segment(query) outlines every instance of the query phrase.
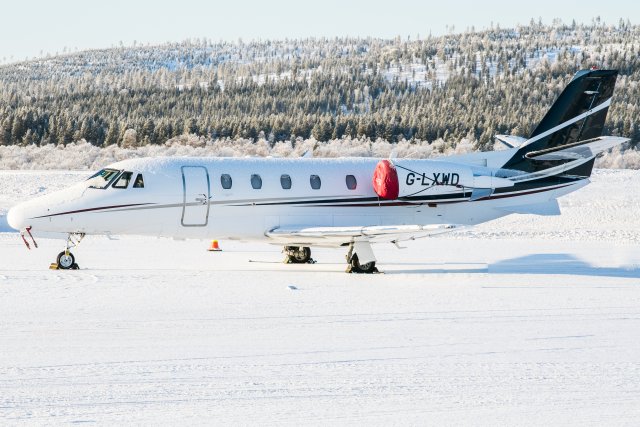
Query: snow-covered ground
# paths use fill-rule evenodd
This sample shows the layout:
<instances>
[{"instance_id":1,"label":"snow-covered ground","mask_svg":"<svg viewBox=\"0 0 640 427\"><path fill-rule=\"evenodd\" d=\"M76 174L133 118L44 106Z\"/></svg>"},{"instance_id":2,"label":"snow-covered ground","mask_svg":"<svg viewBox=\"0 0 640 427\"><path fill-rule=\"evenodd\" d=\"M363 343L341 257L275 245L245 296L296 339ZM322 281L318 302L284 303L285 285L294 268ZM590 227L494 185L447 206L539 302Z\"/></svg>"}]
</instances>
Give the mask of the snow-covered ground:
<instances>
[{"instance_id":1,"label":"snow-covered ground","mask_svg":"<svg viewBox=\"0 0 640 427\"><path fill-rule=\"evenodd\" d=\"M237 424L518 425L636 425L640 415L640 173L636 171L597 171L591 185L561 200L562 217L513 216L457 234L407 243L407 250L384 244L375 248L383 275L346 275L342 250L313 250L317 265L283 265L279 247L221 241L223 253L206 252L209 242L129 237L118 239L88 238L75 252L82 270L63 272L46 269L61 248L60 241L41 240L38 250L27 251L16 233L10 233L2 217L10 205L85 177L88 172L0 172L0 241L0 425L41 425L77 423L183 425Z\"/></svg>"}]
</instances>

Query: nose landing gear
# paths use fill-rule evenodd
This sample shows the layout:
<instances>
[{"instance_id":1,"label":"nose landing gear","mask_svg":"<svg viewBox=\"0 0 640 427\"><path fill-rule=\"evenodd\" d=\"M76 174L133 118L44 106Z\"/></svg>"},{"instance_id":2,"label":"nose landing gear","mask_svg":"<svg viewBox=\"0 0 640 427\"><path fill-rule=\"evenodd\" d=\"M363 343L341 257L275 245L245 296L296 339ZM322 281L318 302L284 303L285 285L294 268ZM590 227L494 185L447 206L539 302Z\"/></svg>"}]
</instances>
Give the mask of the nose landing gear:
<instances>
[{"instance_id":1,"label":"nose landing gear","mask_svg":"<svg viewBox=\"0 0 640 427\"><path fill-rule=\"evenodd\" d=\"M66 244L65 250L59 253L56 259L56 262L50 265L50 269L75 270L79 269L78 265L75 261L75 257L70 251L70 249L79 245L85 235L84 233L69 233Z\"/></svg>"},{"instance_id":2,"label":"nose landing gear","mask_svg":"<svg viewBox=\"0 0 640 427\"><path fill-rule=\"evenodd\" d=\"M55 266L55 269L65 269L63 270L72 269L79 269L78 265L75 262L75 258L73 254L67 250L66 250L59 253L57 257L57 262L50 267Z\"/></svg>"}]
</instances>

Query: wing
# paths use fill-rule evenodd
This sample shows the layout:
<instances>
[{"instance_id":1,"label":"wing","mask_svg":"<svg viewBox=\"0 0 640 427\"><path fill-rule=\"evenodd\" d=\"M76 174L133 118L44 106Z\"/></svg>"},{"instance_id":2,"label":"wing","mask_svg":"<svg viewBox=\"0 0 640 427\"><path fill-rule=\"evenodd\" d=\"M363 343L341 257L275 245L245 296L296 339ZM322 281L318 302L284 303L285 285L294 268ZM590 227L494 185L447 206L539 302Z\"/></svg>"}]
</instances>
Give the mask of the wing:
<instances>
[{"instance_id":1,"label":"wing","mask_svg":"<svg viewBox=\"0 0 640 427\"><path fill-rule=\"evenodd\" d=\"M267 231L265 235L275 243L291 245L309 245L334 247L360 240L367 240L373 243L388 242L395 242L425 237L449 232L460 228L460 226L449 224L435 224L433 225L399 225L377 226L339 227L289 227L283 228L277 227Z\"/></svg>"}]
</instances>

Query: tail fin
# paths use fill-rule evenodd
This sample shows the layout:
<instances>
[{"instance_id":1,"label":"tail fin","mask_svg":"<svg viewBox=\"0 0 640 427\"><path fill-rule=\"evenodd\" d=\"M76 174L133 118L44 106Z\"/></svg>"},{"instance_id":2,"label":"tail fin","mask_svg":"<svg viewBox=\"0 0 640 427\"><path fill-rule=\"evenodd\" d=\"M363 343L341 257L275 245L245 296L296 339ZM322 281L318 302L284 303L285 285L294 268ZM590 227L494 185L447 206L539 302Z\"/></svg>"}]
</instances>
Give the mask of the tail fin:
<instances>
[{"instance_id":1,"label":"tail fin","mask_svg":"<svg viewBox=\"0 0 640 427\"><path fill-rule=\"evenodd\" d=\"M573 78L554 103L530 136L527 141L523 143L514 156L505 164L504 168L514 169L531 172L547 168L558 164L543 164L526 155L535 152L548 152L561 147L580 145L580 141L587 141L601 136L610 104L618 72L617 70L581 70L575 74Z\"/></svg>"}]
</instances>

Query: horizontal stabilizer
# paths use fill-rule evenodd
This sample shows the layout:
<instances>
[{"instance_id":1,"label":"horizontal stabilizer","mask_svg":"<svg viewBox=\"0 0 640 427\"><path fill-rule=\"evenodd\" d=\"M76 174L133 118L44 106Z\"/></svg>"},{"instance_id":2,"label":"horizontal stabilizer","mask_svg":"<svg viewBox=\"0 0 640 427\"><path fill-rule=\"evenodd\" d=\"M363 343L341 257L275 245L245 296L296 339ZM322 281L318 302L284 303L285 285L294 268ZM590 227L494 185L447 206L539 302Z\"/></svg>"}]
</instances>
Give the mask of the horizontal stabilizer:
<instances>
[{"instance_id":1,"label":"horizontal stabilizer","mask_svg":"<svg viewBox=\"0 0 640 427\"><path fill-rule=\"evenodd\" d=\"M522 137L509 135L495 135L495 138L500 142L509 148L517 148L521 146L527 139Z\"/></svg>"},{"instance_id":2,"label":"horizontal stabilizer","mask_svg":"<svg viewBox=\"0 0 640 427\"><path fill-rule=\"evenodd\" d=\"M548 149L529 152L524 156L528 159L536 161L571 160L589 159L615 146L629 141L629 139L621 137L605 136L575 143Z\"/></svg>"},{"instance_id":3,"label":"horizontal stabilizer","mask_svg":"<svg viewBox=\"0 0 640 427\"><path fill-rule=\"evenodd\" d=\"M541 203L524 205L514 206L505 206L496 209L511 213L526 214L530 214L544 216L549 216L560 215L560 209L558 203L556 199L553 199L546 202Z\"/></svg>"}]
</instances>

